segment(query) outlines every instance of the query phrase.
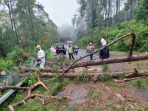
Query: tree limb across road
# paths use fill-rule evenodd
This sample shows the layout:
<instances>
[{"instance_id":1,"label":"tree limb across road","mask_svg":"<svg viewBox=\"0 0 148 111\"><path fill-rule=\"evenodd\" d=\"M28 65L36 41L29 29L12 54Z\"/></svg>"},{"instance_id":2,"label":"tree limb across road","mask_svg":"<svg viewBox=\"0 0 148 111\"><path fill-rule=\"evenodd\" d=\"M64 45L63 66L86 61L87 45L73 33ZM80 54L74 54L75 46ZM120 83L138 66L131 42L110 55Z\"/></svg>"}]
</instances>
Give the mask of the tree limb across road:
<instances>
[{"instance_id":1,"label":"tree limb across road","mask_svg":"<svg viewBox=\"0 0 148 111\"><path fill-rule=\"evenodd\" d=\"M148 54L144 54L146 55L135 55L129 58L130 57L122 57L112 58L101 60L90 61L86 62L82 62L76 63L72 66L71 65L71 69L73 69L79 67L83 67L92 66L106 64L120 63L127 62L131 62L143 60L148 60Z\"/></svg>"}]
</instances>

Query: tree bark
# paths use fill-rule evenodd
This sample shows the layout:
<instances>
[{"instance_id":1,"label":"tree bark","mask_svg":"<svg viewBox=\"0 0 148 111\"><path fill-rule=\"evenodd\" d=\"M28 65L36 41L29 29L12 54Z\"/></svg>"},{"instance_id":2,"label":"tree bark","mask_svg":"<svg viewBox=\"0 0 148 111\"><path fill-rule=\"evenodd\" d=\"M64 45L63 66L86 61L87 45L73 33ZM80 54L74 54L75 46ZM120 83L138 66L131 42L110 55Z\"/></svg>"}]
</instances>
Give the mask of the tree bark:
<instances>
[{"instance_id":1,"label":"tree bark","mask_svg":"<svg viewBox=\"0 0 148 111\"><path fill-rule=\"evenodd\" d=\"M65 71L61 69L60 69L46 68L39 70L42 72L48 72L55 73L53 72L59 73L63 73ZM34 72L38 69L32 68L24 68L20 70L23 70L21 71L28 72Z\"/></svg>"},{"instance_id":2,"label":"tree bark","mask_svg":"<svg viewBox=\"0 0 148 111\"><path fill-rule=\"evenodd\" d=\"M148 54L143 54L145 55L136 55L128 57L124 57L112 58L102 60L98 60L85 62L78 62L74 64L68 69L66 73L71 69L82 67L93 66L107 64L121 63L128 62L140 61L144 60L148 60ZM42 69L41 68L41 72L45 72L56 73L64 73L66 70L66 68L63 69L65 70L61 69L46 68ZM37 70L33 68L28 68L26 69L21 69L25 72L33 72Z\"/></svg>"},{"instance_id":3,"label":"tree bark","mask_svg":"<svg viewBox=\"0 0 148 111\"><path fill-rule=\"evenodd\" d=\"M95 76L96 81L97 80L101 77L103 73L97 73L99 74L95 73L85 74L69 73L65 73L64 75L60 74L50 73L44 73L40 76L43 77L50 77L51 78L57 76L55 75L60 75L66 78L70 78L71 79L76 78L82 76L86 78L88 78L92 80ZM126 78L130 78L143 77L147 77L148 75L148 71L144 72L146 71L133 72L135 71L131 72L122 72L124 73L120 72L117 72L113 74L114 73L110 74L110 72L108 75L115 79L119 78L120 76L124 76Z\"/></svg>"},{"instance_id":4,"label":"tree bark","mask_svg":"<svg viewBox=\"0 0 148 111\"><path fill-rule=\"evenodd\" d=\"M72 67L71 65L71 69L79 67L83 67L92 66L106 64L120 63L127 62L131 62L143 60L148 60L148 54L144 54L146 55L136 55L129 57L124 57L112 58L101 60L91 61L87 62L83 62L75 63Z\"/></svg>"}]
</instances>

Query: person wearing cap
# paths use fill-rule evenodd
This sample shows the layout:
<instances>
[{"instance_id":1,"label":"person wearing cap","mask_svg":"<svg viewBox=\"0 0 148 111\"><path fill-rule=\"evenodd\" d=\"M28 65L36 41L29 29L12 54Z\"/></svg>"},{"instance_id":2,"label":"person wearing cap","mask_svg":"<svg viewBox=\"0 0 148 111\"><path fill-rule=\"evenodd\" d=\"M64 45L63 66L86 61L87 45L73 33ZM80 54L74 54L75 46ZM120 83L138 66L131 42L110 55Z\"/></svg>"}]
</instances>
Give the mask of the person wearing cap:
<instances>
[{"instance_id":1,"label":"person wearing cap","mask_svg":"<svg viewBox=\"0 0 148 111\"><path fill-rule=\"evenodd\" d=\"M45 58L45 54L44 49L43 51L40 45L37 45L36 47L38 50L36 64L35 62L34 68L39 62L40 64L40 69L43 69L45 64L45 60L46 62Z\"/></svg>"},{"instance_id":2,"label":"person wearing cap","mask_svg":"<svg viewBox=\"0 0 148 111\"><path fill-rule=\"evenodd\" d=\"M101 40L101 47L104 47L106 48L103 49L101 51L100 49L99 56L100 59L106 59L110 57L108 56L110 56L108 47L106 47L104 46L106 46L107 43L105 39L103 37Z\"/></svg>"},{"instance_id":3,"label":"person wearing cap","mask_svg":"<svg viewBox=\"0 0 148 111\"><path fill-rule=\"evenodd\" d=\"M92 42L90 42L87 47L86 54L90 54L90 60L93 60L93 54L92 54L94 51L94 44L93 46Z\"/></svg>"}]
</instances>

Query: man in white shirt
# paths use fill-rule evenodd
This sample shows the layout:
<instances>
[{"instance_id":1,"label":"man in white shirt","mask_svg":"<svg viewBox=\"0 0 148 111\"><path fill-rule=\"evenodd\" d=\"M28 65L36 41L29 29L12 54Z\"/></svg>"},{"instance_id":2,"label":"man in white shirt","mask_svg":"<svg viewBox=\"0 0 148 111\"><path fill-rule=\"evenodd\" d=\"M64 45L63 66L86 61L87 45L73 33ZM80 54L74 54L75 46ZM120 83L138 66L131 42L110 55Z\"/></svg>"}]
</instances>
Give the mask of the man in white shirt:
<instances>
[{"instance_id":1,"label":"man in white shirt","mask_svg":"<svg viewBox=\"0 0 148 111\"><path fill-rule=\"evenodd\" d=\"M45 60L46 62L45 58L45 54L44 49L43 51L40 45L37 45L36 48L38 49L37 58L37 59L35 63L34 68L39 62L40 64L40 69L43 69L45 64Z\"/></svg>"}]
</instances>

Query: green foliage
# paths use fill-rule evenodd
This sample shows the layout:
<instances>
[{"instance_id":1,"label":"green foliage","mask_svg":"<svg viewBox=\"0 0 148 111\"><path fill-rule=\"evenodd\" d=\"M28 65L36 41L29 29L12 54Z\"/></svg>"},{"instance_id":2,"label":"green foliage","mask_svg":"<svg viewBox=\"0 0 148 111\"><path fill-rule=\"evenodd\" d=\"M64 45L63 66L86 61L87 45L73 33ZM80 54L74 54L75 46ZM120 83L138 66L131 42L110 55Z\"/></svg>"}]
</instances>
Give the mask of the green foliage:
<instances>
[{"instance_id":1,"label":"green foliage","mask_svg":"<svg viewBox=\"0 0 148 111\"><path fill-rule=\"evenodd\" d=\"M122 88L122 85L120 84L115 83L111 82L107 85L109 85L113 88Z\"/></svg>"},{"instance_id":2,"label":"green foliage","mask_svg":"<svg viewBox=\"0 0 148 111\"><path fill-rule=\"evenodd\" d=\"M60 90L61 92L62 87L63 87L62 83L56 82L55 81L53 88L52 86L53 94L53 95L57 94Z\"/></svg>"},{"instance_id":3,"label":"green foliage","mask_svg":"<svg viewBox=\"0 0 148 111\"><path fill-rule=\"evenodd\" d=\"M136 51L143 52L147 51L148 47L148 28L143 21L139 21L137 22L136 20L132 20L132 21L123 22L119 24L114 25L111 27L103 29L96 28L92 30L92 38L89 32L87 33L83 36L77 40L77 42L81 48L86 48L86 47L89 42L89 41L93 41L95 46L98 48L100 47L100 42L101 38L105 38L107 41L109 43L114 40L130 32L135 32L137 38L136 39L136 46L134 50ZM131 43L131 39L127 37L127 38L124 39L120 41L109 47L111 51L112 50L121 51L125 51L127 52ZM92 39L93 37L93 40Z\"/></svg>"},{"instance_id":4,"label":"green foliage","mask_svg":"<svg viewBox=\"0 0 148 111\"><path fill-rule=\"evenodd\" d=\"M25 83L25 85L30 86L36 83L37 81L37 77L36 76L32 74L33 75L29 75L26 80Z\"/></svg>"},{"instance_id":5,"label":"green foliage","mask_svg":"<svg viewBox=\"0 0 148 111\"><path fill-rule=\"evenodd\" d=\"M20 100L24 98L23 93L22 91L17 91L17 93L15 93L15 94L11 96L12 97L8 99L7 102L6 102L3 104L2 105L0 108L1 108L1 111L7 111L8 110L7 107L8 105L12 104L13 101L14 103L19 101Z\"/></svg>"},{"instance_id":6,"label":"green foliage","mask_svg":"<svg viewBox=\"0 0 148 111\"><path fill-rule=\"evenodd\" d=\"M15 110L18 111L22 111L22 107L24 110L24 111L49 111L45 108L47 107L44 107L42 103L40 102L42 101L36 100L30 100L26 103L28 104L23 105L25 106L19 107ZM26 109L24 109L24 108L25 108Z\"/></svg>"},{"instance_id":7,"label":"green foliage","mask_svg":"<svg viewBox=\"0 0 148 111\"><path fill-rule=\"evenodd\" d=\"M109 75L104 73L104 74L101 75L100 80L104 82L108 82L106 83L110 82L109 83L112 81L112 77Z\"/></svg>"},{"instance_id":8,"label":"green foliage","mask_svg":"<svg viewBox=\"0 0 148 111\"><path fill-rule=\"evenodd\" d=\"M64 81L64 77L59 75L58 73L54 78L51 79L52 82L63 82Z\"/></svg>"},{"instance_id":9,"label":"green foliage","mask_svg":"<svg viewBox=\"0 0 148 111\"><path fill-rule=\"evenodd\" d=\"M46 56L46 60L48 61L52 61L54 59L54 55L53 57L52 53L47 53Z\"/></svg>"},{"instance_id":10,"label":"green foliage","mask_svg":"<svg viewBox=\"0 0 148 111\"><path fill-rule=\"evenodd\" d=\"M29 52L27 52L21 48L17 47L15 48L14 49L12 52L8 53L8 55L7 59L13 60L14 63L18 65L21 63L25 62L25 61L29 59L27 58L29 58L33 55Z\"/></svg>"},{"instance_id":11,"label":"green foliage","mask_svg":"<svg viewBox=\"0 0 148 111\"><path fill-rule=\"evenodd\" d=\"M132 79L131 83L134 87L139 88L147 88L148 86L148 81L142 78L139 79L133 80Z\"/></svg>"},{"instance_id":12,"label":"green foliage","mask_svg":"<svg viewBox=\"0 0 148 111\"><path fill-rule=\"evenodd\" d=\"M7 71L5 72L9 73L14 65L15 65L12 60L8 60L2 59L0 57L0 72L3 71Z\"/></svg>"},{"instance_id":13,"label":"green foliage","mask_svg":"<svg viewBox=\"0 0 148 111\"><path fill-rule=\"evenodd\" d=\"M109 69L109 68L108 64L103 64L102 67L102 72L106 73Z\"/></svg>"},{"instance_id":14,"label":"green foliage","mask_svg":"<svg viewBox=\"0 0 148 111\"><path fill-rule=\"evenodd\" d=\"M85 75L88 74L86 72L82 72L79 76L75 78L75 81L78 82L87 82L89 78Z\"/></svg>"},{"instance_id":15,"label":"green foliage","mask_svg":"<svg viewBox=\"0 0 148 111\"><path fill-rule=\"evenodd\" d=\"M136 16L137 20L147 20L148 18L148 1L146 0L140 0L139 3L140 1L140 6L139 4L138 8L136 12Z\"/></svg>"}]
</instances>

